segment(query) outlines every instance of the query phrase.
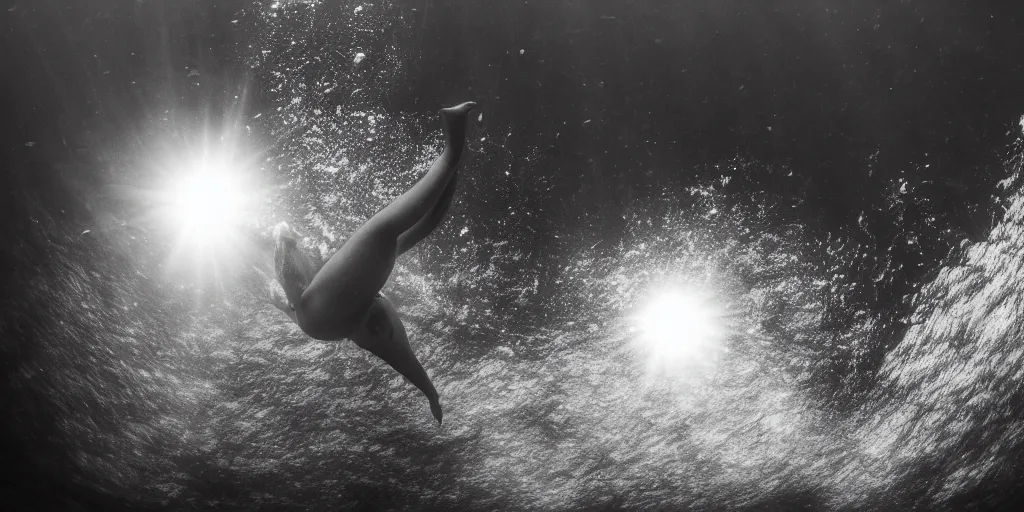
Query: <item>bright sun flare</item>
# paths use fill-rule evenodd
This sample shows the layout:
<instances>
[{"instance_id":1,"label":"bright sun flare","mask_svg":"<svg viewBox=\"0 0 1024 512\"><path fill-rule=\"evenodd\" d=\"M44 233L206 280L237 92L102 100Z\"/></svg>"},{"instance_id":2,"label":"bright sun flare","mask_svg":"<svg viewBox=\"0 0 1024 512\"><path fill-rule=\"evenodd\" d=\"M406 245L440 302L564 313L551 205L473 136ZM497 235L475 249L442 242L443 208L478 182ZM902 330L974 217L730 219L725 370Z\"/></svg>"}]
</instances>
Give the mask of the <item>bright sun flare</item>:
<instances>
[{"instance_id":1,"label":"bright sun flare","mask_svg":"<svg viewBox=\"0 0 1024 512\"><path fill-rule=\"evenodd\" d=\"M169 162L166 180L160 190L157 215L174 240L168 259L168 269L192 269L202 275L201 279L216 282L222 278L224 269L237 268L237 260L246 254L247 233L253 223L260 195L256 177L246 170L243 163L239 169L229 163L235 160L229 156L214 156L209 155L177 163Z\"/></svg>"},{"instance_id":2,"label":"bright sun flare","mask_svg":"<svg viewBox=\"0 0 1024 512\"><path fill-rule=\"evenodd\" d=\"M651 363L657 366L671 366L705 362L723 348L721 344L725 330L721 320L721 314L711 302L696 295L674 290L658 295L636 318L639 335L637 341L641 350L646 353Z\"/></svg>"},{"instance_id":3,"label":"bright sun flare","mask_svg":"<svg viewBox=\"0 0 1024 512\"><path fill-rule=\"evenodd\" d=\"M186 177L177 184L173 199L172 214L184 237L190 243L208 245L229 230L235 228L242 217L244 197L237 179L226 172L216 169L203 169Z\"/></svg>"}]
</instances>

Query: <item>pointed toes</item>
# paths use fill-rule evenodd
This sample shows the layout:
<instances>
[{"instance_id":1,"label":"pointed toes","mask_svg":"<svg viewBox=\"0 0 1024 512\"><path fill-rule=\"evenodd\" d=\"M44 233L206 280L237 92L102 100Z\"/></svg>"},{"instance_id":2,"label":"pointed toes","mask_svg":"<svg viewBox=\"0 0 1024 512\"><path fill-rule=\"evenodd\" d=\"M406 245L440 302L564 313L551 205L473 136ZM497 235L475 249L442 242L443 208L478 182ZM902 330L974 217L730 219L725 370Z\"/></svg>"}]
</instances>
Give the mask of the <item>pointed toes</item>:
<instances>
[{"instance_id":1,"label":"pointed toes","mask_svg":"<svg viewBox=\"0 0 1024 512\"><path fill-rule=\"evenodd\" d=\"M438 401L431 401L430 404L431 411L433 416L439 425L443 424L442 423L443 414L442 409Z\"/></svg>"}]
</instances>

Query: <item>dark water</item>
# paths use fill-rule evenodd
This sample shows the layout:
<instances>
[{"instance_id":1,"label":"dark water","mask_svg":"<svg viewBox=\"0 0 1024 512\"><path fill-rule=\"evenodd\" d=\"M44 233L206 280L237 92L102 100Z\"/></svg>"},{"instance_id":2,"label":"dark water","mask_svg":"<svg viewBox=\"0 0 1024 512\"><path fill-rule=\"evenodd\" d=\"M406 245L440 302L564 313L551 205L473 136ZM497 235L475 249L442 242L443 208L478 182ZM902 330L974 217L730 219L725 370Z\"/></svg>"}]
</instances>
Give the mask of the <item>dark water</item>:
<instances>
[{"instance_id":1,"label":"dark water","mask_svg":"<svg viewBox=\"0 0 1024 512\"><path fill-rule=\"evenodd\" d=\"M2 237L2 505L13 510L741 509L1014 510L1021 498L1022 406L1023 198L1020 191L1024 8L1012 2L866 1L856 3L721 1L386 2L35 0L12 3L1 11ZM393 371L350 344L312 342L261 299L266 291L238 255L246 246L233 238L227 252L195 256L153 219L168 179L180 174L187 155L221 152L263 192L250 214L263 227L284 219L307 235L306 248L328 254L360 223L413 183L442 146L436 109L470 99L481 103L448 222L400 261L385 291L401 310L413 346L441 394L446 424L434 426L422 396ZM682 362L639 342L636 313L664 285L700 290L719 305L720 337Z\"/></svg>"}]
</instances>

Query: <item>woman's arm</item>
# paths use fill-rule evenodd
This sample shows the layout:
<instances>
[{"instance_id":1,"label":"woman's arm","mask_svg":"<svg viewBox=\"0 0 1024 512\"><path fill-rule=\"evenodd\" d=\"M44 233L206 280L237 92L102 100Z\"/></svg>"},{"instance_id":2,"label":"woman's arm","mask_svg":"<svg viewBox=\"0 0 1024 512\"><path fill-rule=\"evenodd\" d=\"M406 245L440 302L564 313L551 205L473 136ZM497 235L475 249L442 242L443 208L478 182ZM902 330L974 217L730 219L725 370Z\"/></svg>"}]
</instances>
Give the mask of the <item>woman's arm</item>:
<instances>
[{"instance_id":1,"label":"woman's arm","mask_svg":"<svg viewBox=\"0 0 1024 512\"><path fill-rule=\"evenodd\" d=\"M293 310L284 296L277 288L273 279L257 267L253 268L263 279L265 284L268 288L269 296L266 301L287 315L293 322L297 323L295 310Z\"/></svg>"},{"instance_id":2,"label":"woman's arm","mask_svg":"<svg viewBox=\"0 0 1024 512\"><path fill-rule=\"evenodd\" d=\"M271 293L271 298L270 300L271 304L286 314L291 320L293 322L297 323L296 314L287 301L275 288Z\"/></svg>"}]
</instances>

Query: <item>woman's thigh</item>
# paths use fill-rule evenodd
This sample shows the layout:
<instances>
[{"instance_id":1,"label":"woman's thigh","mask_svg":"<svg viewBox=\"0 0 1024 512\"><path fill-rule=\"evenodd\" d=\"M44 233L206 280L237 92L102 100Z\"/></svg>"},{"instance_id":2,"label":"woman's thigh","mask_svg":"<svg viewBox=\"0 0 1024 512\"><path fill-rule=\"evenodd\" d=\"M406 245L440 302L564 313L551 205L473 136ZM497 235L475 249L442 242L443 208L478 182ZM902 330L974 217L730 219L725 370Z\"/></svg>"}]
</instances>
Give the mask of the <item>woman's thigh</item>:
<instances>
[{"instance_id":1,"label":"woman's thigh","mask_svg":"<svg viewBox=\"0 0 1024 512\"><path fill-rule=\"evenodd\" d=\"M303 325L303 330L319 332L325 330L349 333L364 316L374 297L387 281L395 263L397 243L395 238L373 228L372 223L367 223L353 234L345 243L325 264L313 278L302 297L302 309L306 310L304 316L309 328Z\"/></svg>"}]
</instances>

